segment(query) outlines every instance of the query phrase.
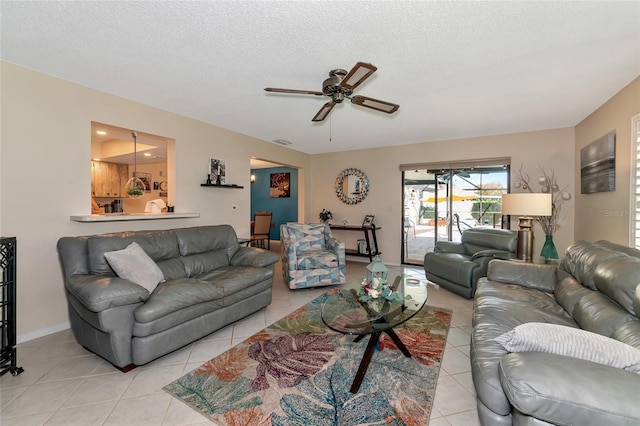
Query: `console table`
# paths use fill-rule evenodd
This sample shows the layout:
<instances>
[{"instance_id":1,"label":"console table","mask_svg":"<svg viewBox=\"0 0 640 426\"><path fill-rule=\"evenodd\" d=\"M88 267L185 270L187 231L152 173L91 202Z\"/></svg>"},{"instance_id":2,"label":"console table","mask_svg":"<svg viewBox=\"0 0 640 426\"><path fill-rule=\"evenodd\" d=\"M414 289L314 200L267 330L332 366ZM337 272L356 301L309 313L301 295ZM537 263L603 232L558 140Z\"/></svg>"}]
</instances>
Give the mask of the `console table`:
<instances>
[{"instance_id":1,"label":"console table","mask_svg":"<svg viewBox=\"0 0 640 426\"><path fill-rule=\"evenodd\" d=\"M356 225L336 225L330 224L330 229L335 230L355 231L364 233L366 244L366 253L361 253L356 249L345 249L345 255L368 257L372 261L374 256L381 254L376 235L376 231L382 228L378 226L365 227ZM372 241L375 251L371 249L371 245Z\"/></svg>"}]
</instances>

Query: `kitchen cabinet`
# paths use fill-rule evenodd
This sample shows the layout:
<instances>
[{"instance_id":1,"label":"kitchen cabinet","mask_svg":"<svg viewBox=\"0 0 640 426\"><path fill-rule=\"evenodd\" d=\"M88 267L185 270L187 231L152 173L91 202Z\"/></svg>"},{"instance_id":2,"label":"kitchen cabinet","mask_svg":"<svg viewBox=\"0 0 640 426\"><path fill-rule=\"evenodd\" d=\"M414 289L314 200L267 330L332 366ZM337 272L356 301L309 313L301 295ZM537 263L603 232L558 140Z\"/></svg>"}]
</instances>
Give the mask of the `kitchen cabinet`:
<instances>
[{"instance_id":1,"label":"kitchen cabinet","mask_svg":"<svg viewBox=\"0 0 640 426\"><path fill-rule=\"evenodd\" d=\"M107 162L91 161L91 188L92 196L97 197L125 197L125 186L128 179L128 166L125 164L120 164Z\"/></svg>"}]
</instances>

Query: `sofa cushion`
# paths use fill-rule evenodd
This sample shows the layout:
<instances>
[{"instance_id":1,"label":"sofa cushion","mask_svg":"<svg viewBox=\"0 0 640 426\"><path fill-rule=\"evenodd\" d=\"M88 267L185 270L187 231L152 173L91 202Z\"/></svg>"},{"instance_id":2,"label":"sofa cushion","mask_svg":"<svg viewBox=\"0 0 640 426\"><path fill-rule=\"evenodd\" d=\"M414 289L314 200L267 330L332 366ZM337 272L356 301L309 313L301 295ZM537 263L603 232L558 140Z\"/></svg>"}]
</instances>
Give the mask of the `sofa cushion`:
<instances>
[{"instance_id":1,"label":"sofa cushion","mask_svg":"<svg viewBox=\"0 0 640 426\"><path fill-rule=\"evenodd\" d=\"M297 269L301 270L305 270L323 268L336 268L338 265L338 259L336 253L325 250L315 249L317 250L297 251Z\"/></svg>"},{"instance_id":2,"label":"sofa cushion","mask_svg":"<svg viewBox=\"0 0 640 426\"><path fill-rule=\"evenodd\" d=\"M473 329L471 339L471 362L474 385L479 400L490 410L503 416L508 416L512 408L500 384L498 370L500 359L509 352L493 339L519 325L528 322L545 322L561 324L571 327L577 326L568 314L556 303L552 294L536 289L531 289L515 284L509 284L491 281L486 278L480 278L474 302Z\"/></svg>"},{"instance_id":3,"label":"sofa cushion","mask_svg":"<svg viewBox=\"0 0 640 426\"><path fill-rule=\"evenodd\" d=\"M294 241L298 251L302 250L303 251L315 249L324 250L326 249L325 233L325 224L287 224L287 228L292 240Z\"/></svg>"},{"instance_id":4,"label":"sofa cushion","mask_svg":"<svg viewBox=\"0 0 640 426\"><path fill-rule=\"evenodd\" d=\"M448 280L461 285L472 285L471 279L473 270L479 267L478 263L471 261L471 257L467 255L452 253L439 253L425 256L425 269L428 273Z\"/></svg>"},{"instance_id":5,"label":"sofa cushion","mask_svg":"<svg viewBox=\"0 0 640 426\"><path fill-rule=\"evenodd\" d=\"M583 286L574 278L569 276L559 281L554 291L557 302L563 307L567 313L572 314L575 307L579 300L583 297L594 292L595 291Z\"/></svg>"},{"instance_id":6,"label":"sofa cushion","mask_svg":"<svg viewBox=\"0 0 640 426\"><path fill-rule=\"evenodd\" d=\"M548 292L553 292L556 285L556 266L545 264L534 264L517 260L499 260L497 259L490 262L487 269L487 278L492 281L509 283L521 285L528 288L536 289Z\"/></svg>"},{"instance_id":7,"label":"sofa cushion","mask_svg":"<svg viewBox=\"0 0 640 426\"><path fill-rule=\"evenodd\" d=\"M628 257L626 254L614 251L608 248L584 241L576 241L565 251L565 255L561 262L560 268L572 275L579 282L583 285L593 290L597 290L594 280L594 271L598 265L608 259Z\"/></svg>"},{"instance_id":8,"label":"sofa cushion","mask_svg":"<svg viewBox=\"0 0 640 426\"><path fill-rule=\"evenodd\" d=\"M601 335L584 330L555 324L533 322L520 325L493 339L510 352L540 352L551 353L586 360L627 370L636 373L640 373L640 350L618 341Z\"/></svg>"},{"instance_id":9,"label":"sofa cushion","mask_svg":"<svg viewBox=\"0 0 640 426\"><path fill-rule=\"evenodd\" d=\"M197 277L201 275L217 269L229 265L229 259L226 250L217 250L203 253L184 256L181 260L182 260L187 277Z\"/></svg>"},{"instance_id":10,"label":"sofa cushion","mask_svg":"<svg viewBox=\"0 0 640 426\"><path fill-rule=\"evenodd\" d=\"M89 273L96 275L115 275L104 256L104 253L123 249L133 242L137 243L148 256L156 262L163 260L179 257L178 247L176 237L172 230L165 231L130 231L90 236L87 241L89 261Z\"/></svg>"},{"instance_id":11,"label":"sofa cushion","mask_svg":"<svg viewBox=\"0 0 640 426\"><path fill-rule=\"evenodd\" d=\"M508 354L501 359L499 375L505 393L512 404L514 413L520 412L532 417L521 419L518 425L539 425L543 424L568 425L628 426L640 424L640 413L637 393L640 377L627 371L587 361L545 353L525 352Z\"/></svg>"},{"instance_id":12,"label":"sofa cushion","mask_svg":"<svg viewBox=\"0 0 640 426\"><path fill-rule=\"evenodd\" d=\"M640 284L640 258L626 256L607 259L598 264L594 271L593 277L596 287L602 292L618 303L628 312L632 314L638 314L634 309L633 302L635 290Z\"/></svg>"},{"instance_id":13,"label":"sofa cushion","mask_svg":"<svg viewBox=\"0 0 640 426\"><path fill-rule=\"evenodd\" d=\"M151 295L147 301L134 312L135 322L144 323L149 323L165 316L196 305L222 299L224 292L223 288L209 282L191 279L180 279L166 282L159 286ZM222 306L221 300L218 306Z\"/></svg>"},{"instance_id":14,"label":"sofa cushion","mask_svg":"<svg viewBox=\"0 0 640 426\"><path fill-rule=\"evenodd\" d=\"M200 274L195 276L196 279L211 282L221 289L224 297L228 296L254 286L259 283L272 280L273 274L272 268L257 268L249 266L232 266L228 265L214 270L207 273Z\"/></svg>"},{"instance_id":15,"label":"sofa cushion","mask_svg":"<svg viewBox=\"0 0 640 426\"><path fill-rule=\"evenodd\" d=\"M586 330L610 337L622 326L628 322L632 321L636 318L605 295L598 291L594 291L580 299L576 305L572 314L575 321L579 324L581 328Z\"/></svg>"},{"instance_id":16,"label":"sofa cushion","mask_svg":"<svg viewBox=\"0 0 640 426\"><path fill-rule=\"evenodd\" d=\"M224 251L226 254L226 265L236 252L240 248L235 231L230 225L218 225L214 226L207 226L184 228L174 230L179 247L179 251L182 256L194 255L214 251Z\"/></svg>"},{"instance_id":17,"label":"sofa cushion","mask_svg":"<svg viewBox=\"0 0 640 426\"><path fill-rule=\"evenodd\" d=\"M136 242L133 242L122 250L107 252L104 255L109 264L120 278L126 279L144 287L151 293L158 284L164 280L163 273L153 260L148 256Z\"/></svg>"},{"instance_id":18,"label":"sofa cushion","mask_svg":"<svg viewBox=\"0 0 640 426\"><path fill-rule=\"evenodd\" d=\"M477 252L488 248L502 250L509 252L515 252L517 243L517 235L515 231L489 228L473 228L463 231L461 238L461 242L465 245L467 254L471 255Z\"/></svg>"},{"instance_id":19,"label":"sofa cushion","mask_svg":"<svg viewBox=\"0 0 640 426\"><path fill-rule=\"evenodd\" d=\"M616 340L620 341L636 348L636 349L640 349L640 320L636 319L626 323L617 330L611 337Z\"/></svg>"}]
</instances>

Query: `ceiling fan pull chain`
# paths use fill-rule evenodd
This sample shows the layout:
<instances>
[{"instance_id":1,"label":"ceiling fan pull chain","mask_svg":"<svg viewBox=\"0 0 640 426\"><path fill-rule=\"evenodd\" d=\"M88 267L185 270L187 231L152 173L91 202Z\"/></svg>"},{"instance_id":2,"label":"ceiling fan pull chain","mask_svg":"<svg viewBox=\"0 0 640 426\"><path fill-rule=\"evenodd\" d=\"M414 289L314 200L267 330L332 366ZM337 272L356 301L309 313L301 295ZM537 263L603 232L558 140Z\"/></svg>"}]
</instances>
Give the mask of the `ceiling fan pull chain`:
<instances>
[{"instance_id":1,"label":"ceiling fan pull chain","mask_svg":"<svg viewBox=\"0 0 640 426\"><path fill-rule=\"evenodd\" d=\"M329 141L331 144L332 140L332 118L330 115L329 119L330 125L330 136Z\"/></svg>"}]
</instances>

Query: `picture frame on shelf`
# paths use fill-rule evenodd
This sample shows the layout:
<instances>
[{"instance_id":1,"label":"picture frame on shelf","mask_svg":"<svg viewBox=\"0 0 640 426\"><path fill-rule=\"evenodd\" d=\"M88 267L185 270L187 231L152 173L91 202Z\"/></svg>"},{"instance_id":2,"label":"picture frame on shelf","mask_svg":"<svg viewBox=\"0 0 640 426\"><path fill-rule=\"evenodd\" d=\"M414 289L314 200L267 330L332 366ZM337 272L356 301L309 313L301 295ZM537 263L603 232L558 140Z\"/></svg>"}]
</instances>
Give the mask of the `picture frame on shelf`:
<instances>
[{"instance_id":1,"label":"picture frame on shelf","mask_svg":"<svg viewBox=\"0 0 640 426\"><path fill-rule=\"evenodd\" d=\"M210 177L211 183L219 185L226 183L226 164L225 160L210 158L209 165L207 173Z\"/></svg>"},{"instance_id":2,"label":"picture frame on shelf","mask_svg":"<svg viewBox=\"0 0 640 426\"><path fill-rule=\"evenodd\" d=\"M362 225L363 228L369 228L375 225L374 224L373 222L374 220L374 215L365 215Z\"/></svg>"}]
</instances>

